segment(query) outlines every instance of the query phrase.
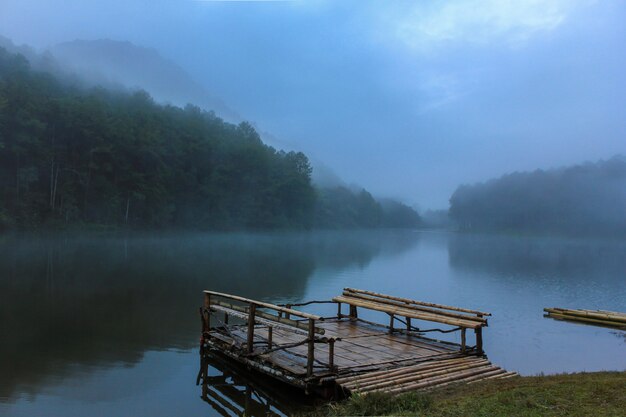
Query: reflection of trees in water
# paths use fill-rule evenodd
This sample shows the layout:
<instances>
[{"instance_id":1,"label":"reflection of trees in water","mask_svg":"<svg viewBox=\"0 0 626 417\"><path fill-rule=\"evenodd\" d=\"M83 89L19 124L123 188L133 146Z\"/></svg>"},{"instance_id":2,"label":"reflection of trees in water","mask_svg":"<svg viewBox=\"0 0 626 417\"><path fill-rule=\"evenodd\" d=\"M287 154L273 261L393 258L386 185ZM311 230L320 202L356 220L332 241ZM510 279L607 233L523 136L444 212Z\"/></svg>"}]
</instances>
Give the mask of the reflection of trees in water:
<instances>
[{"instance_id":1,"label":"reflection of trees in water","mask_svg":"<svg viewBox=\"0 0 626 417\"><path fill-rule=\"evenodd\" d=\"M590 279L596 277L622 279L626 268L626 242L615 240L574 239L519 237L488 235L452 234L448 242L449 264L455 268L483 271L509 275L542 276L550 275L571 279L585 278Z\"/></svg>"},{"instance_id":2,"label":"reflection of trees in water","mask_svg":"<svg viewBox=\"0 0 626 417\"><path fill-rule=\"evenodd\" d=\"M218 291L231 292L266 300L300 298L304 295L308 278L316 268L342 269L357 265L366 265L374 256L405 250L414 244L416 235L409 239L403 233L334 233L248 235L242 234L173 236L95 237L6 237L0 240L0 322L2 370L0 396L9 397L19 383L27 390L47 375L65 375L70 364L101 366L118 362L137 363L147 349L186 348L195 346L199 330L196 307L200 304L202 289L209 287Z\"/></svg>"}]
</instances>

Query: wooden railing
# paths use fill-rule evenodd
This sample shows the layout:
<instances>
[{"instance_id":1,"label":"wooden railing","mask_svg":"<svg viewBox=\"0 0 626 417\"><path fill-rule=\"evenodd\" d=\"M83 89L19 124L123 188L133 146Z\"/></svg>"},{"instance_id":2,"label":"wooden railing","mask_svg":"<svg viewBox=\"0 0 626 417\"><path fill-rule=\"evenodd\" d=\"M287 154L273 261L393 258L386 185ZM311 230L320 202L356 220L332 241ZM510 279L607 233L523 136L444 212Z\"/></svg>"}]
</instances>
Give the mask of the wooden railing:
<instances>
[{"instance_id":1,"label":"wooden railing","mask_svg":"<svg viewBox=\"0 0 626 417\"><path fill-rule=\"evenodd\" d=\"M325 333L325 329L315 326L317 322L322 321L323 317L286 307L229 294L206 290L204 290L204 304L201 310L203 338L211 338L211 312L224 312L224 328L228 328L228 317L232 316L244 320L247 327L247 334L244 354L249 357L261 355L306 344L308 346L306 371L308 376L312 376L315 359L315 343L325 343L329 345L328 367L332 370L334 369L334 344L336 339L317 336ZM306 339L293 343L278 345L273 342L273 328L278 328L295 333L306 335ZM255 349L254 343L256 323L267 326L268 330L267 345L266 349ZM233 301L239 303L234 305Z\"/></svg>"}]
</instances>

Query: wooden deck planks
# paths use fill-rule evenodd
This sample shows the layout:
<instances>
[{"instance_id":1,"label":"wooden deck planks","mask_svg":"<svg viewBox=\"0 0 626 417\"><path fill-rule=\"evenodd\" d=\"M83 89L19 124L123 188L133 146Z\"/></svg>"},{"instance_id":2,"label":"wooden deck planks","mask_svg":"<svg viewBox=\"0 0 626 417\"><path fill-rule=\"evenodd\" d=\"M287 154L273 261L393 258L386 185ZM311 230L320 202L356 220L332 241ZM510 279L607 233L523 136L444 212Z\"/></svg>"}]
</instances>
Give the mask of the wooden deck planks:
<instances>
[{"instance_id":1,"label":"wooden deck planks","mask_svg":"<svg viewBox=\"0 0 626 417\"><path fill-rule=\"evenodd\" d=\"M334 354L334 364L337 368L337 372L342 374L368 367L382 366L397 362L430 359L448 353L453 354L457 350L443 344L416 336L398 333L389 334L387 328L347 319L321 322L319 327L324 328L326 336L340 339L335 343ZM272 352L259 356L264 360L294 375L306 374L306 362L307 348L305 344L280 351ZM305 336L274 327L272 334L273 346L295 343L305 340ZM231 329L229 337L217 332L211 332L212 336L225 343L243 345L247 337L247 329L242 326ZM329 361L329 347L325 344L316 344L315 352L316 368L321 371ZM254 342L255 346L261 346L268 341L268 327L263 325L255 326Z\"/></svg>"}]
</instances>

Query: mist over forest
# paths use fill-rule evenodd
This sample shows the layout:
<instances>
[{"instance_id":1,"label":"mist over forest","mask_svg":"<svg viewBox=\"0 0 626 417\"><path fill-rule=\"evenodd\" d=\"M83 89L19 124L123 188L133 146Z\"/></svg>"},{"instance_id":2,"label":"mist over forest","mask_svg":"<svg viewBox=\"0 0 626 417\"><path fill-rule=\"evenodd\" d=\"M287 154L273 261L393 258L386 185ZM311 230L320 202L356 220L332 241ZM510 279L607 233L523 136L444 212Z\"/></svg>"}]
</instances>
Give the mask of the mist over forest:
<instances>
[{"instance_id":1,"label":"mist over forest","mask_svg":"<svg viewBox=\"0 0 626 417\"><path fill-rule=\"evenodd\" d=\"M121 225L144 228L180 227L204 230L236 230L290 228L348 228L417 227L420 217L409 207L397 202L380 203L366 190L354 190L341 186L316 189L311 182L312 167L303 152L283 152L265 144L250 123L230 124L211 112L189 104L184 108L159 104L145 91L128 92L122 89L88 88L80 79L33 70L25 56L0 50L0 222L1 227L31 228L40 226L65 227L73 225L117 226ZM61 68L48 56L45 65L50 68Z\"/></svg>"},{"instance_id":2,"label":"mist over forest","mask_svg":"<svg viewBox=\"0 0 626 417\"><path fill-rule=\"evenodd\" d=\"M462 231L506 231L581 234L591 235L595 234L626 235L626 156L616 156L607 160L550 170L538 170L531 172L512 173L483 183L461 186L455 191L450 200L450 216Z\"/></svg>"}]
</instances>

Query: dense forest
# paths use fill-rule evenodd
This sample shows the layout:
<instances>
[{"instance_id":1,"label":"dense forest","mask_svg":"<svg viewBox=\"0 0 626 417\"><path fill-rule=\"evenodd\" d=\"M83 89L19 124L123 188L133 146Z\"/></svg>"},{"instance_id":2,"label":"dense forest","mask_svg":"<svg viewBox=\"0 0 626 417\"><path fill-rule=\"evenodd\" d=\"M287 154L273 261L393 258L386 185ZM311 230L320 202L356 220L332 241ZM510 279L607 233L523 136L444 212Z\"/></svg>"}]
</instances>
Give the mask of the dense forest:
<instances>
[{"instance_id":1,"label":"dense forest","mask_svg":"<svg viewBox=\"0 0 626 417\"><path fill-rule=\"evenodd\" d=\"M455 191L450 200L450 216L462 230L482 230L567 233L574 234L603 234L622 235L626 234L626 157L616 156L608 160L552 170L510 174L487 182L469 186L461 186Z\"/></svg>"},{"instance_id":2,"label":"dense forest","mask_svg":"<svg viewBox=\"0 0 626 417\"><path fill-rule=\"evenodd\" d=\"M333 227L415 227L420 217L411 209L398 203L388 205L379 203L366 191L353 191L343 188L317 190L311 183L311 166L304 153L279 151L263 143L254 128L245 122L236 125L225 122L214 114L190 105L183 108L158 104L145 92L132 93L95 88L87 89L75 83L60 80L51 74L32 70L24 57L0 48L0 228L81 225L108 225L146 228L247 229Z\"/></svg>"}]
</instances>

